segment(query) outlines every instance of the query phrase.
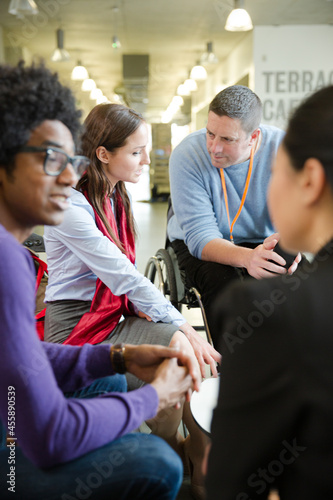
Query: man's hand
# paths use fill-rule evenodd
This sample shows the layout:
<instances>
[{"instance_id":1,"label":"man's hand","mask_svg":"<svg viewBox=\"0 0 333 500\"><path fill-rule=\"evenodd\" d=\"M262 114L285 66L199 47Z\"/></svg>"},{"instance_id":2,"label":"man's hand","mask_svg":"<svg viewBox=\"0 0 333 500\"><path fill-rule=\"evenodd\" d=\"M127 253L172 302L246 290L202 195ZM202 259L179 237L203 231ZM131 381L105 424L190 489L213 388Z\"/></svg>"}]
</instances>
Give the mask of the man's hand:
<instances>
[{"instance_id":1,"label":"man's hand","mask_svg":"<svg viewBox=\"0 0 333 500\"><path fill-rule=\"evenodd\" d=\"M248 273L252 276L257 279L273 277L277 274L286 274L287 272L285 267L286 263L285 259L277 253L273 251L279 240L279 233L275 233L266 238L262 244L253 249L249 256L246 266Z\"/></svg>"},{"instance_id":2,"label":"man's hand","mask_svg":"<svg viewBox=\"0 0 333 500\"><path fill-rule=\"evenodd\" d=\"M189 402L192 387L193 389L193 380L186 367L177 365L177 361L174 357L173 359L166 359L161 363L156 371L156 375L155 378L151 384L157 392L159 399L159 404L158 411L162 410L169 407L177 407L182 400L186 398Z\"/></svg>"},{"instance_id":3,"label":"man's hand","mask_svg":"<svg viewBox=\"0 0 333 500\"><path fill-rule=\"evenodd\" d=\"M199 390L200 384L200 375L193 359L177 347L167 347L156 345L145 344L139 345L135 345L125 344L125 351L124 356L127 371L145 382L150 383L154 381L160 371L160 367L167 358L175 358L175 362L176 366L181 365L190 378L191 382L188 387L193 386L194 390ZM178 373L184 373L182 371Z\"/></svg>"}]
</instances>

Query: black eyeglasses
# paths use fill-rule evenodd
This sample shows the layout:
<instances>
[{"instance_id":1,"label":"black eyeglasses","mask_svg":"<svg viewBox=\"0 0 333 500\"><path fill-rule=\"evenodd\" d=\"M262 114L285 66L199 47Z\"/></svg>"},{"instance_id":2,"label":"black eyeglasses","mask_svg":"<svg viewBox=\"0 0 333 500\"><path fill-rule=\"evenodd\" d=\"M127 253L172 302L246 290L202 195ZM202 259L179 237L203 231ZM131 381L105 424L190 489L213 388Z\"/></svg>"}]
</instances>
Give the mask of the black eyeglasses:
<instances>
[{"instance_id":1,"label":"black eyeglasses","mask_svg":"<svg viewBox=\"0 0 333 500\"><path fill-rule=\"evenodd\" d=\"M20 148L18 152L27 153L40 152L45 153L45 157L43 167L46 174L50 176L57 176L61 174L65 169L70 162L76 174L80 178L89 165L90 161L87 157L78 155L71 157L68 155L61 149L55 147L39 146L25 146Z\"/></svg>"}]
</instances>

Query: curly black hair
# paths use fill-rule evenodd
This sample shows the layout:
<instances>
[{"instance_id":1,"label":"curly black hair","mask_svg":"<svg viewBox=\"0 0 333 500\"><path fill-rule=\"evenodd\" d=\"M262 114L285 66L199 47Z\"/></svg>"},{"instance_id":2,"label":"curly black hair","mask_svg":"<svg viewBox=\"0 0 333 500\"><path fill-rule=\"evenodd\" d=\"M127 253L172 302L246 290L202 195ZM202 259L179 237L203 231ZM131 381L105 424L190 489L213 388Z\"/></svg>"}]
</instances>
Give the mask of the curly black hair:
<instances>
[{"instance_id":1,"label":"curly black hair","mask_svg":"<svg viewBox=\"0 0 333 500\"><path fill-rule=\"evenodd\" d=\"M13 167L15 155L18 149L27 143L33 130L45 120L58 120L65 124L72 134L75 143L81 129L80 120L81 112L76 109L74 97L70 89L60 84L57 73L53 73L45 67L44 63L25 67L24 62L20 61L17 66L0 65L0 166L5 167L9 174Z\"/></svg>"}]
</instances>

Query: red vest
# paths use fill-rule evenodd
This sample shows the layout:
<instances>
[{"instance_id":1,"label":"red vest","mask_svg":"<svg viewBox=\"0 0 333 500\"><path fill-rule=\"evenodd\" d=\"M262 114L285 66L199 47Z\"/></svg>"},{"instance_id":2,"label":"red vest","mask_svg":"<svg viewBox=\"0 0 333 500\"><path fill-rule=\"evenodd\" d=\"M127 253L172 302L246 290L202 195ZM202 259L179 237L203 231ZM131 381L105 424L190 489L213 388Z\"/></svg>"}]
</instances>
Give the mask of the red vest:
<instances>
[{"instance_id":1,"label":"red vest","mask_svg":"<svg viewBox=\"0 0 333 500\"><path fill-rule=\"evenodd\" d=\"M104 341L116 326L122 316L134 315L134 312L126 295L116 296L111 291L101 280L97 278L96 288L89 313L84 314L67 339L63 344L82 345L87 343L95 344ZM110 199L105 198L104 211L112 229L122 243L125 254L134 265L135 259L135 245L134 236L127 224L126 215L120 194L116 191L115 207L115 211L118 222L118 226L112 209ZM94 209L96 224L100 231L113 242L104 224ZM84 193L88 201L90 202L86 193Z\"/></svg>"}]
</instances>

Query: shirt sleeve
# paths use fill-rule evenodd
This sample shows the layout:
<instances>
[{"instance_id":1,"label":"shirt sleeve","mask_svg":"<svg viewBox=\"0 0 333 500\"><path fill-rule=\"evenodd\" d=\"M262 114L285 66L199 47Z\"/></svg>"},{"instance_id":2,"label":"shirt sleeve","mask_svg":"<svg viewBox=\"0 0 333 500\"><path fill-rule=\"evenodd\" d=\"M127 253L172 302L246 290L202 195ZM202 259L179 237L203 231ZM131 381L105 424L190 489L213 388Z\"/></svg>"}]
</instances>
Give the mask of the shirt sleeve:
<instances>
[{"instance_id":1,"label":"shirt sleeve","mask_svg":"<svg viewBox=\"0 0 333 500\"><path fill-rule=\"evenodd\" d=\"M52 229L53 236L57 238L101 280L117 296L126 294L137 310L145 313L155 322L159 321L167 323L172 323L179 327L187 321L146 277L142 275L124 254L120 251L118 247L105 236L101 232L97 227L93 216L81 206L73 205L66 213L64 222L59 226Z\"/></svg>"},{"instance_id":2,"label":"shirt sleeve","mask_svg":"<svg viewBox=\"0 0 333 500\"><path fill-rule=\"evenodd\" d=\"M0 367L0 419L7 428L10 424L8 417L8 401L9 393L14 394L15 408L15 423L14 434L25 455L38 466L48 467L74 459L136 429L145 420L155 416L158 405L158 397L154 388L149 385L129 393L111 393L91 399L66 399L61 389L72 386L72 382L66 384L65 377L73 378L75 385L108 371L106 365L106 349L67 348L71 346L46 347L38 338L35 330L34 307L34 274L29 262L30 256L11 251L3 256L0 263L0 314L1 320L0 337L2 360ZM101 367L92 367L100 362ZM85 368L89 374L85 377L84 373Z\"/></svg>"}]
</instances>

